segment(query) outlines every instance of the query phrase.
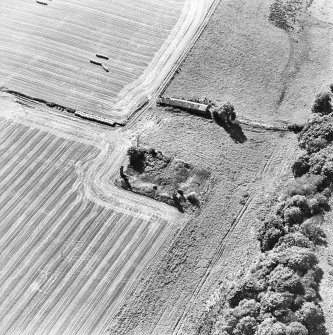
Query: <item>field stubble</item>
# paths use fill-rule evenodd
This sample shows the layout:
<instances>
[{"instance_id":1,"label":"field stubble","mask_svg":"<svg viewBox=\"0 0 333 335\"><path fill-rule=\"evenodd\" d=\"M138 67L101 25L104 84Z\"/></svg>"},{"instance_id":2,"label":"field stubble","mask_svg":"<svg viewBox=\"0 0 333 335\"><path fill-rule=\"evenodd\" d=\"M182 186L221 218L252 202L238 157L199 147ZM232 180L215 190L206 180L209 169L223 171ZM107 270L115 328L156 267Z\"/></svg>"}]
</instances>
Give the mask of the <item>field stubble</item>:
<instances>
[{"instance_id":1,"label":"field stubble","mask_svg":"<svg viewBox=\"0 0 333 335\"><path fill-rule=\"evenodd\" d=\"M147 265L156 255L157 250L180 228L181 220L175 211L149 199L144 200L137 196L113 189L112 176L125 154L129 140L123 139L119 132L97 129L93 131L86 121L76 122L68 115L46 112L44 107L38 106L34 109L13 103L9 95L2 95L0 118L1 137L0 146L2 160L0 164L1 241L0 272L0 329L2 334L97 334L105 331L113 316L132 288L135 281L143 270L149 272ZM83 134L90 130L89 138Z\"/></svg>"},{"instance_id":2,"label":"field stubble","mask_svg":"<svg viewBox=\"0 0 333 335\"><path fill-rule=\"evenodd\" d=\"M149 96L154 94L164 82L180 56L185 52L205 18L214 0L193 1L189 0L169 0L160 2L152 0L127 1L109 0L80 1L76 0L66 1L60 0L49 2L47 6L40 6L36 2L12 1L5 0L0 3L0 42L2 46L0 53L0 85L35 98L39 98L68 107L75 108L81 115L103 117L112 122L125 122L130 114L147 102ZM102 67L91 64L88 60L95 59L95 53L102 53L110 58L102 62L110 71L106 73Z\"/></svg>"}]
</instances>

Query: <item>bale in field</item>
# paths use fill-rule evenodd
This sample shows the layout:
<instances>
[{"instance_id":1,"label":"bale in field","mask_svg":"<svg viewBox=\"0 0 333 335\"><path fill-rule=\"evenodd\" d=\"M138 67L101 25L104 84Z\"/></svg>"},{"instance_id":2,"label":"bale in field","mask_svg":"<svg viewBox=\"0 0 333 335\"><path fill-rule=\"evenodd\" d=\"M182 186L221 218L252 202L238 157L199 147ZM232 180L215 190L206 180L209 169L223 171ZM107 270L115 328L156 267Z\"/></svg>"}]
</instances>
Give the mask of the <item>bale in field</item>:
<instances>
[{"instance_id":1,"label":"bale in field","mask_svg":"<svg viewBox=\"0 0 333 335\"><path fill-rule=\"evenodd\" d=\"M107 60L110 58L108 56L96 53L96 57L101 58Z\"/></svg>"},{"instance_id":2,"label":"bale in field","mask_svg":"<svg viewBox=\"0 0 333 335\"><path fill-rule=\"evenodd\" d=\"M94 60L90 60L90 63L97 65L102 66L102 63Z\"/></svg>"},{"instance_id":3,"label":"bale in field","mask_svg":"<svg viewBox=\"0 0 333 335\"><path fill-rule=\"evenodd\" d=\"M103 64L101 64L103 68L106 72L109 72L109 69Z\"/></svg>"}]
</instances>

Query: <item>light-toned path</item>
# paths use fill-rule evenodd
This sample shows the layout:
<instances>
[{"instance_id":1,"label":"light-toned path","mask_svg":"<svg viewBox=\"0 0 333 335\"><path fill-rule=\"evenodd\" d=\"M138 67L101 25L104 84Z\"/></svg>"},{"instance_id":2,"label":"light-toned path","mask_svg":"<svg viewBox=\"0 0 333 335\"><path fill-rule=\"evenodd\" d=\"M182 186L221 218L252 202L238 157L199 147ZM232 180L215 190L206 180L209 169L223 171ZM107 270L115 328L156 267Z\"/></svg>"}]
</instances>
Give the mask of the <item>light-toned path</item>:
<instances>
[{"instance_id":1,"label":"light-toned path","mask_svg":"<svg viewBox=\"0 0 333 335\"><path fill-rule=\"evenodd\" d=\"M36 105L34 109L13 103L11 96L2 94L0 106L0 149L2 159L0 165L0 242L0 334L83 334L87 335L104 333L118 310L126 300L127 295L133 290L141 273L148 273L147 266L154 258L164 243L180 229L186 217L170 206L117 188L113 185L113 180L126 156L126 150L133 141L120 132L96 125L96 130L88 121L79 121L69 114L46 110L45 106Z\"/></svg>"},{"instance_id":2,"label":"light-toned path","mask_svg":"<svg viewBox=\"0 0 333 335\"><path fill-rule=\"evenodd\" d=\"M48 2L48 6L38 5L35 1L3 0L0 4L0 85L29 96L77 109L78 113L85 116L102 117L111 122L125 122L131 114L147 101L149 96L153 96L174 73L175 65L186 54L205 24L212 5L217 0L167 0L163 1L147 0L87 0L83 2L78 0ZM110 72L105 72L102 67L90 63L91 59L103 62ZM107 55L108 60L97 58L96 53Z\"/></svg>"}]
</instances>

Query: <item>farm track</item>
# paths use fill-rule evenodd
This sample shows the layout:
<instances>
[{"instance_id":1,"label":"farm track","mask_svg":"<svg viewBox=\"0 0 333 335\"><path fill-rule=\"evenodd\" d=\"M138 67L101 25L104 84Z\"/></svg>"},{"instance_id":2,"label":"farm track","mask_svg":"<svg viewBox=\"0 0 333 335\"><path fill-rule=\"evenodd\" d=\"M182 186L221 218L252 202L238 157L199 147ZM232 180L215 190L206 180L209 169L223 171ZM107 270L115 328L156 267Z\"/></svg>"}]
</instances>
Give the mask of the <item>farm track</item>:
<instances>
[{"instance_id":1,"label":"farm track","mask_svg":"<svg viewBox=\"0 0 333 335\"><path fill-rule=\"evenodd\" d=\"M182 314L177 321L172 331L172 335L177 335L184 334L182 327L186 325L187 319L192 310L195 303L199 298L199 296L205 285L207 285L208 279L212 272L214 272L214 268L223 260L223 254L227 244L231 238L231 236L240 224L244 217L246 217L248 211L252 210L250 205L256 203L256 197L260 196L257 192L253 191L248 193L253 194L246 201L244 205L239 212L233 223L229 228L221 241L219 248L216 251L204 275L191 295ZM295 155L295 150L298 150L289 143L282 143L271 154L267 161L262 166L255 178L257 180L263 180L262 184L267 184L267 178L270 179L271 187L275 188L274 181L272 184L272 174L270 170L273 166L280 166L279 175L275 178L277 178L276 184L280 183L279 176L284 175L289 168L290 163ZM158 323L150 332L150 334L157 334L154 330ZM258 184L253 187L258 190Z\"/></svg>"},{"instance_id":2,"label":"farm track","mask_svg":"<svg viewBox=\"0 0 333 335\"><path fill-rule=\"evenodd\" d=\"M201 21L198 25L192 36L188 36L184 49L180 52L177 58L172 58L173 64L170 65L169 72L165 74L164 78L161 80L160 84L155 91L149 93L151 98L148 103L145 107L146 108L150 107L154 105L158 96L164 91L169 83L172 79L175 73L181 64L196 41L202 33L215 9L220 1L221 0L211 0L205 4L202 2L201 4L205 6L205 8L198 9L198 16L205 14L201 17ZM144 110L141 108L142 104L138 105L135 112L128 117L127 118L127 126L130 127L134 125ZM189 26L186 30L190 30ZM126 102L129 103L129 101Z\"/></svg>"},{"instance_id":3,"label":"farm track","mask_svg":"<svg viewBox=\"0 0 333 335\"><path fill-rule=\"evenodd\" d=\"M112 182L130 142L118 132L99 133L88 140L75 136L75 130L91 126L84 122L71 125L74 118L60 113L52 116L45 114L45 110L26 108L15 104L17 112L14 116L0 110L0 150L2 157L0 164L0 235L0 330L1 334L98 334L105 331L113 316L133 288L137 277L152 259L161 245L181 222L175 210L148 199L116 189ZM49 125L47 120L52 117L53 122Z\"/></svg>"},{"instance_id":4,"label":"farm track","mask_svg":"<svg viewBox=\"0 0 333 335\"><path fill-rule=\"evenodd\" d=\"M179 63L202 30L212 5L216 0L195 1L191 0L170 0L162 2L151 0L127 1L104 0L88 1L84 5L77 0L65 1L60 0L48 3L48 6L39 6L32 2L24 3L20 0L10 1L6 0L1 5L2 13L0 42L2 46L0 53L0 68L1 85L18 92L76 109L84 115L106 118L111 123L115 122L122 123L146 101L148 96L156 94L164 84L165 80L169 81ZM108 55L110 59L104 62L109 71L108 73L98 66L88 63L98 51Z\"/></svg>"}]
</instances>

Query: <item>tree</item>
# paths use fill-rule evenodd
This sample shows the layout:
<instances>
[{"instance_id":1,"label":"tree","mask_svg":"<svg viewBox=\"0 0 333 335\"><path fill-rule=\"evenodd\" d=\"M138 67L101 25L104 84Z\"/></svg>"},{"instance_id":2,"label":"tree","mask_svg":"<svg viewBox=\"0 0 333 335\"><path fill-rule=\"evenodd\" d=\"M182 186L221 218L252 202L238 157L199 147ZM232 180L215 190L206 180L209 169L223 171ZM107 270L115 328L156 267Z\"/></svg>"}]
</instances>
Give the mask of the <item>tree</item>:
<instances>
[{"instance_id":1,"label":"tree","mask_svg":"<svg viewBox=\"0 0 333 335\"><path fill-rule=\"evenodd\" d=\"M323 312L320 306L312 302L305 302L302 307L301 309L296 312L296 315L300 320L307 328L310 332L310 334L319 334L319 330L323 329L324 317Z\"/></svg>"},{"instance_id":2,"label":"tree","mask_svg":"<svg viewBox=\"0 0 333 335\"><path fill-rule=\"evenodd\" d=\"M333 160L332 145L329 145L324 148L318 152L311 155L310 160L309 158L310 171L311 173L325 176L329 182L333 180Z\"/></svg>"},{"instance_id":3,"label":"tree","mask_svg":"<svg viewBox=\"0 0 333 335\"><path fill-rule=\"evenodd\" d=\"M129 157L130 166L131 166L134 168L138 169L142 167L142 164L145 158L145 156L146 150L143 148L139 148L133 146L128 149L127 154Z\"/></svg>"},{"instance_id":4,"label":"tree","mask_svg":"<svg viewBox=\"0 0 333 335\"><path fill-rule=\"evenodd\" d=\"M287 267L280 264L270 273L269 278L269 283L273 290L277 292L283 292L288 291L292 293L297 293L302 292L302 285L300 279L300 277L291 269Z\"/></svg>"},{"instance_id":5,"label":"tree","mask_svg":"<svg viewBox=\"0 0 333 335\"><path fill-rule=\"evenodd\" d=\"M228 295L228 300L230 307L234 308L244 299L253 299L257 297L258 293L262 291L264 288L262 287L260 282L253 277L249 276L241 281L242 282L237 282L235 286L231 288L231 289Z\"/></svg>"},{"instance_id":6,"label":"tree","mask_svg":"<svg viewBox=\"0 0 333 335\"><path fill-rule=\"evenodd\" d=\"M287 223L292 226L297 224L301 224L303 220L303 216L302 212L299 207L293 206L292 207L286 208L284 211L284 218Z\"/></svg>"},{"instance_id":7,"label":"tree","mask_svg":"<svg viewBox=\"0 0 333 335\"><path fill-rule=\"evenodd\" d=\"M295 232L293 233L289 233L283 236L279 241L277 245L277 249L280 250L285 250L291 247L296 246L306 248L311 248L314 246L313 245L308 238L301 233L299 232Z\"/></svg>"},{"instance_id":8,"label":"tree","mask_svg":"<svg viewBox=\"0 0 333 335\"><path fill-rule=\"evenodd\" d=\"M261 312L268 312L274 314L276 313L274 312L286 312L292 304L293 300L293 294L292 294L288 292L275 292L269 291L267 292L261 296L260 305L261 303Z\"/></svg>"},{"instance_id":9,"label":"tree","mask_svg":"<svg viewBox=\"0 0 333 335\"><path fill-rule=\"evenodd\" d=\"M322 220L320 215L316 216L304 221L301 225L300 227L300 231L307 237L316 244L323 242L326 236L321 226L321 222Z\"/></svg>"},{"instance_id":10,"label":"tree","mask_svg":"<svg viewBox=\"0 0 333 335\"><path fill-rule=\"evenodd\" d=\"M257 329L257 323L255 318L250 316L247 316L239 320L237 325L234 329L233 331L233 335L254 335Z\"/></svg>"},{"instance_id":11,"label":"tree","mask_svg":"<svg viewBox=\"0 0 333 335\"><path fill-rule=\"evenodd\" d=\"M256 334L259 335L285 335L286 333L286 327L283 323L279 322L274 318L266 318L259 326Z\"/></svg>"},{"instance_id":12,"label":"tree","mask_svg":"<svg viewBox=\"0 0 333 335\"><path fill-rule=\"evenodd\" d=\"M236 118L236 114L234 111L234 106L229 102L227 102L227 103L218 108L214 108L213 113L213 115L222 121L229 123L230 122L234 122Z\"/></svg>"},{"instance_id":13,"label":"tree","mask_svg":"<svg viewBox=\"0 0 333 335\"><path fill-rule=\"evenodd\" d=\"M287 200L285 206L288 208L295 207L299 208L304 216L307 217L310 215L310 208L307 199L304 195L295 195L293 196Z\"/></svg>"},{"instance_id":14,"label":"tree","mask_svg":"<svg viewBox=\"0 0 333 335\"><path fill-rule=\"evenodd\" d=\"M272 249L278 241L279 241L280 237L284 235L284 224L283 220L275 215L273 215L264 222L260 229L257 237L260 242L260 247L262 252L267 251Z\"/></svg>"},{"instance_id":15,"label":"tree","mask_svg":"<svg viewBox=\"0 0 333 335\"><path fill-rule=\"evenodd\" d=\"M297 160L293 163L292 168L292 170L294 177L299 177L305 174L309 171L310 168L309 163L309 156L305 154L297 158Z\"/></svg>"},{"instance_id":16,"label":"tree","mask_svg":"<svg viewBox=\"0 0 333 335\"><path fill-rule=\"evenodd\" d=\"M327 115L331 113L332 112L331 99L332 94L329 92L323 92L325 93L320 93L317 95L312 108L312 112L321 115Z\"/></svg>"},{"instance_id":17,"label":"tree","mask_svg":"<svg viewBox=\"0 0 333 335\"><path fill-rule=\"evenodd\" d=\"M301 272L303 273L307 271L313 267L318 261L316 256L312 250L308 248L304 248L295 246L285 250L283 255L286 261L286 265L292 269L296 272Z\"/></svg>"},{"instance_id":18,"label":"tree","mask_svg":"<svg viewBox=\"0 0 333 335\"><path fill-rule=\"evenodd\" d=\"M310 154L314 152L317 152L327 146L333 139L333 118L326 116L322 117L317 117L306 125L303 129L298 136L299 146L304 149Z\"/></svg>"},{"instance_id":19,"label":"tree","mask_svg":"<svg viewBox=\"0 0 333 335\"><path fill-rule=\"evenodd\" d=\"M254 299L245 299L241 301L240 301L239 305L235 308L234 313L234 315L240 318L247 316L256 317L259 315L260 309L260 304Z\"/></svg>"},{"instance_id":20,"label":"tree","mask_svg":"<svg viewBox=\"0 0 333 335\"><path fill-rule=\"evenodd\" d=\"M259 242L260 240L260 248L262 252L264 252L272 249L279 240L284 234L283 230L275 228L276 227L262 227L259 232L258 237Z\"/></svg>"},{"instance_id":21,"label":"tree","mask_svg":"<svg viewBox=\"0 0 333 335\"><path fill-rule=\"evenodd\" d=\"M308 331L306 327L299 322L292 322L287 326L286 331L286 335L308 335Z\"/></svg>"}]
</instances>

